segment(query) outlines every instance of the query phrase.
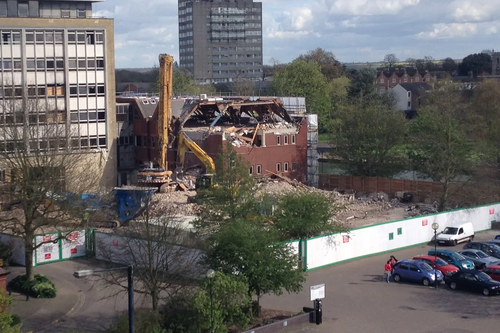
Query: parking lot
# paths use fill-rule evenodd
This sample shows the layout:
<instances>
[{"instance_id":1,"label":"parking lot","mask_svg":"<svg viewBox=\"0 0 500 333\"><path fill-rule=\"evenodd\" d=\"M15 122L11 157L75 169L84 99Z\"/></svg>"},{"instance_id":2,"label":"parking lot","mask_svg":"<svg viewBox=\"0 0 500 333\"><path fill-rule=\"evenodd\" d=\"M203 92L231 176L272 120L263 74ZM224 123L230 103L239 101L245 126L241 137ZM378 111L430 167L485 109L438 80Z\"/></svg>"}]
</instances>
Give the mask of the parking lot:
<instances>
[{"instance_id":1,"label":"parking lot","mask_svg":"<svg viewBox=\"0 0 500 333\"><path fill-rule=\"evenodd\" d=\"M309 286L324 283L326 284L326 297L323 301L323 326L310 325L291 332L330 332L337 331L345 333L353 332L388 332L457 333L497 331L500 317L500 296L488 297L478 294L462 291L453 291L443 283L437 289L417 284L392 282L388 284L383 280L384 265L391 253L399 260L426 254L429 249L433 249L434 245L429 244L352 261L309 272L307 281L302 292L298 294L285 294L279 297L273 296L265 296L261 303L264 308L298 311L304 306L312 306L309 297ZM490 240L499 232L491 231L477 234L474 241ZM446 249L462 250L464 243Z\"/></svg>"}]
</instances>

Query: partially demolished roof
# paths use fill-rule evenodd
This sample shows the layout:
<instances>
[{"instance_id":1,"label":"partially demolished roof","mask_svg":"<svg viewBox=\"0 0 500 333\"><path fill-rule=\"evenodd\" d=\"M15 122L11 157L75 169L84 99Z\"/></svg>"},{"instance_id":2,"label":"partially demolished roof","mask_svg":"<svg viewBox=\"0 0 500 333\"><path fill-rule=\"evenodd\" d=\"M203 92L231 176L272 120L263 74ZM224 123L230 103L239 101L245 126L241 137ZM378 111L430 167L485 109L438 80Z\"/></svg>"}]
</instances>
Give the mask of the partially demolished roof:
<instances>
[{"instance_id":1,"label":"partially demolished roof","mask_svg":"<svg viewBox=\"0 0 500 333\"><path fill-rule=\"evenodd\" d=\"M285 122L294 124L295 122L285 109L280 99L274 98L260 98L256 100L241 98L231 99L213 98L204 100L186 100L183 107L179 120L181 127L190 127L211 126L220 125L226 123L237 125L245 125L254 122L254 126L260 123L276 124Z\"/></svg>"}]
</instances>

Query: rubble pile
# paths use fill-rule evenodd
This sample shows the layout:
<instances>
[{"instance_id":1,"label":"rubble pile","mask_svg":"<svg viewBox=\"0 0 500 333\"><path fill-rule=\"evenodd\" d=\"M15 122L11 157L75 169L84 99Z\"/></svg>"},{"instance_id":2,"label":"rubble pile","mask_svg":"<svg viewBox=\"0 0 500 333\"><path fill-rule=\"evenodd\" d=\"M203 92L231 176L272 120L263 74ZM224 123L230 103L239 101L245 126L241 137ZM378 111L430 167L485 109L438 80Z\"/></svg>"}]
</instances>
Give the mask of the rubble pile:
<instances>
[{"instance_id":1,"label":"rubble pile","mask_svg":"<svg viewBox=\"0 0 500 333\"><path fill-rule=\"evenodd\" d=\"M158 210L167 209L175 212L176 214L181 215L189 216L196 215L198 211L199 205L192 203L188 203L189 197L196 196L196 191L173 191L175 192L161 193L157 193L153 194L152 200L156 203Z\"/></svg>"}]
</instances>

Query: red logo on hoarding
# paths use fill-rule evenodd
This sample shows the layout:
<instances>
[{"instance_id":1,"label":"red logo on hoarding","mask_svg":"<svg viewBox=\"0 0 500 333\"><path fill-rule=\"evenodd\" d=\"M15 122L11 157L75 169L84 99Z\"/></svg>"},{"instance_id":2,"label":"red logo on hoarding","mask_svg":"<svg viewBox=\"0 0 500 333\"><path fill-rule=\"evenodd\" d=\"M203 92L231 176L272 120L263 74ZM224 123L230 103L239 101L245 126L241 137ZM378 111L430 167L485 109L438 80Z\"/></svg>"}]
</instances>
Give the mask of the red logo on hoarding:
<instances>
[{"instance_id":1,"label":"red logo on hoarding","mask_svg":"<svg viewBox=\"0 0 500 333\"><path fill-rule=\"evenodd\" d=\"M345 235L343 237L343 243L348 243L349 241L349 236Z\"/></svg>"},{"instance_id":2,"label":"red logo on hoarding","mask_svg":"<svg viewBox=\"0 0 500 333\"><path fill-rule=\"evenodd\" d=\"M494 215L495 211L494 208L490 208L489 211L489 215Z\"/></svg>"},{"instance_id":3,"label":"red logo on hoarding","mask_svg":"<svg viewBox=\"0 0 500 333\"><path fill-rule=\"evenodd\" d=\"M422 226L427 226L428 224L428 220L427 219L423 219L422 222Z\"/></svg>"},{"instance_id":4,"label":"red logo on hoarding","mask_svg":"<svg viewBox=\"0 0 500 333\"><path fill-rule=\"evenodd\" d=\"M48 253L46 255L45 253L45 258L46 260L51 259L51 255L52 254Z\"/></svg>"},{"instance_id":5,"label":"red logo on hoarding","mask_svg":"<svg viewBox=\"0 0 500 333\"><path fill-rule=\"evenodd\" d=\"M77 248L72 248L70 251L71 254L77 254L78 250L77 252Z\"/></svg>"},{"instance_id":6,"label":"red logo on hoarding","mask_svg":"<svg viewBox=\"0 0 500 333\"><path fill-rule=\"evenodd\" d=\"M43 236L43 242L51 242L52 240L52 236Z\"/></svg>"},{"instance_id":7,"label":"red logo on hoarding","mask_svg":"<svg viewBox=\"0 0 500 333\"><path fill-rule=\"evenodd\" d=\"M118 241L117 240L113 240L112 245L114 246L118 246Z\"/></svg>"}]
</instances>

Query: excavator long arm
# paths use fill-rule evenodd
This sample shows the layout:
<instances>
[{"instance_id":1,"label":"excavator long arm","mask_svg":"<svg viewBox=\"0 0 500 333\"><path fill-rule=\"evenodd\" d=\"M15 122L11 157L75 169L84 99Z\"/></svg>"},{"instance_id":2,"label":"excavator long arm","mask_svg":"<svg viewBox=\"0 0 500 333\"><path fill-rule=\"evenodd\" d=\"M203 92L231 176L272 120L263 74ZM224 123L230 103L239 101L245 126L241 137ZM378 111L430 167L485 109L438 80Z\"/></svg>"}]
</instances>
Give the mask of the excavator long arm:
<instances>
[{"instance_id":1,"label":"excavator long arm","mask_svg":"<svg viewBox=\"0 0 500 333\"><path fill-rule=\"evenodd\" d=\"M185 156L187 149L191 150L200 160L204 164L206 169L206 173L210 174L215 172L215 165L213 159L195 142L191 139L182 131L179 135L178 144L177 161L179 165L183 168L184 166Z\"/></svg>"},{"instance_id":2,"label":"excavator long arm","mask_svg":"<svg viewBox=\"0 0 500 333\"><path fill-rule=\"evenodd\" d=\"M159 149L158 163L159 167L166 171L168 169L167 158L167 154L169 130L171 114L172 91L173 73L173 57L167 54L160 54L159 59L160 66L159 79L159 92L158 115L158 127Z\"/></svg>"}]
</instances>

